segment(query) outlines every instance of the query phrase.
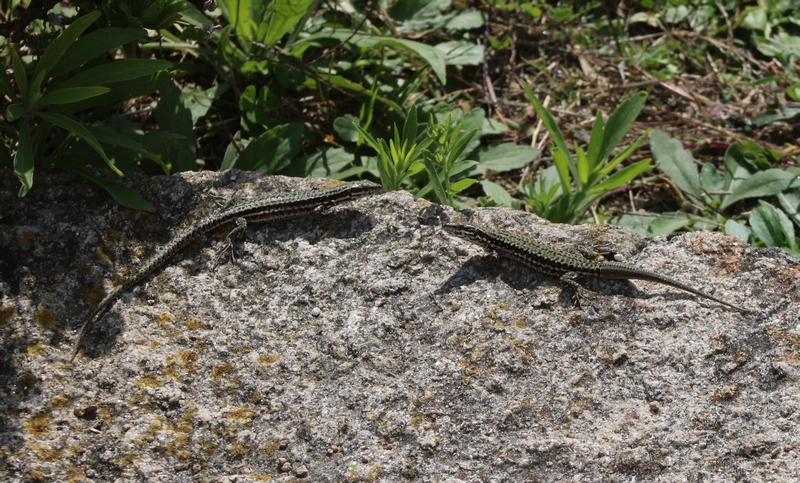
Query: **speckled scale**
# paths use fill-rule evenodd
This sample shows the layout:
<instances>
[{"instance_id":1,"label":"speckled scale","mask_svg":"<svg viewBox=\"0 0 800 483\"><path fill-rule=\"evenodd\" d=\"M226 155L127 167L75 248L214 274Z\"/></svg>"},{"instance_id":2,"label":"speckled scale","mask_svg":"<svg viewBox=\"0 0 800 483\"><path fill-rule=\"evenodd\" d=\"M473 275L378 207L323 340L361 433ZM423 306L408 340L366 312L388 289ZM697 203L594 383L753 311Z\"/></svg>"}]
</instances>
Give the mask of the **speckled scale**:
<instances>
[{"instance_id":1,"label":"speckled scale","mask_svg":"<svg viewBox=\"0 0 800 483\"><path fill-rule=\"evenodd\" d=\"M84 336L93 323L100 319L105 312L122 294L140 283L184 247L202 235L218 227L236 222L240 219L255 223L288 219L309 215L320 210L358 198L378 193L382 190L380 185L365 180L341 184L327 188L286 193L244 202L222 211L211 215L193 224L162 247L141 267L121 284L107 294L81 328L72 355L72 360L76 356Z\"/></svg>"},{"instance_id":2,"label":"speckled scale","mask_svg":"<svg viewBox=\"0 0 800 483\"><path fill-rule=\"evenodd\" d=\"M607 279L643 280L671 286L717 302L740 311L746 311L741 308L671 278L626 263L589 260L577 251L558 248L530 238L503 231L462 223L448 223L443 225L443 229L452 234L475 242L503 256L516 261L545 274L560 277L569 274Z\"/></svg>"}]
</instances>

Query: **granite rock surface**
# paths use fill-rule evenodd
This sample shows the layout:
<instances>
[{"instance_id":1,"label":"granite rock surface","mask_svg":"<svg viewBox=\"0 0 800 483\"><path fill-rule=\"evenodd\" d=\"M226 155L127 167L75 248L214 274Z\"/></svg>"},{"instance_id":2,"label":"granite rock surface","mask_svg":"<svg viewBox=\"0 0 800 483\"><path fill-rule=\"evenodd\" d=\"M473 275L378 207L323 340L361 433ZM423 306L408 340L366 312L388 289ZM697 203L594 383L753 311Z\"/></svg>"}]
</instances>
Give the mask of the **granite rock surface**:
<instances>
[{"instance_id":1,"label":"granite rock surface","mask_svg":"<svg viewBox=\"0 0 800 483\"><path fill-rule=\"evenodd\" d=\"M251 482L261 481L396 482L795 481L800 472L800 262L777 249L757 249L720 233L698 233L648 240L619 228L552 225L526 213L499 208L456 212L397 191L355 201L308 218L252 226L226 250L225 228L200 238L113 306L86 340L85 348L72 364L68 361L77 330L103 295L188 224L219 209L219 202L329 185L331 181L267 177L244 172L200 173L150 178L131 176L119 180L152 201L155 213L126 210L96 187L72 175L37 172L35 190L20 200L12 173L4 171L0 181L0 481ZM744 314L670 287L644 282L581 280L582 285L598 294L577 307L556 280L493 256L477 246L444 233L436 224L441 220L462 220L524 234L562 246L612 246L617 258L683 281L750 310Z\"/></svg>"}]
</instances>

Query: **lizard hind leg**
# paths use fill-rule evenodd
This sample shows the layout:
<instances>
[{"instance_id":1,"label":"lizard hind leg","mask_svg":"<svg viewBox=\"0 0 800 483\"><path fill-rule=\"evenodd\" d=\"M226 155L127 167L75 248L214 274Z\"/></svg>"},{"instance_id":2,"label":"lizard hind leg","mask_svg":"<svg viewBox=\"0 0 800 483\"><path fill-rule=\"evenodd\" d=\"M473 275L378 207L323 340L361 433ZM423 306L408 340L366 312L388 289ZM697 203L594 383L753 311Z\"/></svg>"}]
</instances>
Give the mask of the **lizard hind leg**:
<instances>
[{"instance_id":1,"label":"lizard hind leg","mask_svg":"<svg viewBox=\"0 0 800 483\"><path fill-rule=\"evenodd\" d=\"M581 301L583 299L588 299L593 298L598 294L581 286L576 280L578 278L578 274L574 272L566 272L559 279L562 284L570 288L573 292L573 300L578 308L582 308Z\"/></svg>"},{"instance_id":2,"label":"lizard hind leg","mask_svg":"<svg viewBox=\"0 0 800 483\"><path fill-rule=\"evenodd\" d=\"M231 256L231 261L235 263L235 249L233 240L241 235L246 229L248 225L247 220L243 217L238 217L235 222L236 225L228 234L222 248L216 254L212 269L216 268L225 252L226 251L230 250Z\"/></svg>"}]
</instances>

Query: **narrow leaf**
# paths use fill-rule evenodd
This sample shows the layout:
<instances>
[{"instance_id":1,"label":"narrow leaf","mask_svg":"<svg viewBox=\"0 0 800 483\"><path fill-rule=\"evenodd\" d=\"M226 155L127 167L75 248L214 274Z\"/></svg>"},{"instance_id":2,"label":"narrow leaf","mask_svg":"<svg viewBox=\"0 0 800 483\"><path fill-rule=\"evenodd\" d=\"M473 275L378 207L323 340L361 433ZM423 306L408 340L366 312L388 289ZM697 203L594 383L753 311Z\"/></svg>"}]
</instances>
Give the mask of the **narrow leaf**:
<instances>
[{"instance_id":1,"label":"narrow leaf","mask_svg":"<svg viewBox=\"0 0 800 483\"><path fill-rule=\"evenodd\" d=\"M651 159L648 158L621 169L587 192L588 195L608 192L626 184L636 177L650 169L650 163Z\"/></svg>"},{"instance_id":2,"label":"narrow leaf","mask_svg":"<svg viewBox=\"0 0 800 483\"><path fill-rule=\"evenodd\" d=\"M14 90L9 77L6 72L5 65L0 70L0 88L10 99L15 100L16 98L16 94Z\"/></svg>"},{"instance_id":3,"label":"narrow leaf","mask_svg":"<svg viewBox=\"0 0 800 483\"><path fill-rule=\"evenodd\" d=\"M450 194L457 194L471 186L478 180L470 178L464 178L450 185L449 192L450 190Z\"/></svg>"},{"instance_id":4,"label":"narrow leaf","mask_svg":"<svg viewBox=\"0 0 800 483\"><path fill-rule=\"evenodd\" d=\"M534 95L527 83L523 81L523 86L539 117L542 121L559 150L568 155L569 151L559 128L551 114L539 102Z\"/></svg>"},{"instance_id":5,"label":"narrow leaf","mask_svg":"<svg viewBox=\"0 0 800 483\"><path fill-rule=\"evenodd\" d=\"M604 131L603 117L602 112L598 110L591 134L589 143L587 156L591 172L593 172L602 165L603 160L599 158L600 152L602 147Z\"/></svg>"},{"instance_id":6,"label":"narrow leaf","mask_svg":"<svg viewBox=\"0 0 800 483\"><path fill-rule=\"evenodd\" d=\"M34 92L39 90L44 79L52 68L56 65L65 53L74 43L83 32L87 28L101 15L99 9L78 18L57 37L47 48L37 64L33 77L36 81L31 87L31 91Z\"/></svg>"},{"instance_id":7,"label":"narrow leaf","mask_svg":"<svg viewBox=\"0 0 800 483\"><path fill-rule=\"evenodd\" d=\"M57 104L67 104L72 102L76 102L93 97L107 93L111 90L107 87L91 86L86 87L81 87L63 88L55 90L43 96L39 101L35 103L34 108L40 108L48 105Z\"/></svg>"},{"instance_id":8,"label":"narrow leaf","mask_svg":"<svg viewBox=\"0 0 800 483\"><path fill-rule=\"evenodd\" d=\"M101 85L114 82L121 82L128 81L155 74L160 71L164 71L172 67L172 63L163 60L151 59L127 59L104 63L93 68L84 71L70 78L59 85L60 88L73 87L88 85Z\"/></svg>"},{"instance_id":9,"label":"narrow leaf","mask_svg":"<svg viewBox=\"0 0 800 483\"><path fill-rule=\"evenodd\" d=\"M424 161L429 180L429 185L433 190L442 205L446 205L448 202L448 198L443 187L433 162L427 155Z\"/></svg>"},{"instance_id":10,"label":"narrow leaf","mask_svg":"<svg viewBox=\"0 0 800 483\"><path fill-rule=\"evenodd\" d=\"M567 155L558 148L553 148L551 152L553 156L555 166L558 171L560 181L561 181L562 188L565 193L571 193L568 160Z\"/></svg>"},{"instance_id":11,"label":"narrow leaf","mask_svg":"<svg viewBox=\"0 0 800 483\"><path fill-rule=\"evenodd\" d=\"M21 184L18 196L22 197L26 195L32 187L33 182L34 162L34 156L30 136L29 128L28 124L23 122L19 129L19 133L17 149L14 159L14 170Z\"/></svg>"},{"instance_id":12,"label":"narrow leaf","mask_svg":"<svg viewBox=\"0 0 800 483\"><path fill-rule=\"evenodd\" d=\"M19 88L24 108L28 108L28 103L30 96L28 91L26 71L22 62L15 48L12 48L12 63L15 79Z\"/></svg>"},{"instance_id":13,"label":"narrow leaf","mask_svg":"<svg viewBox=\"0 0 800 483\"><path fill-rule=\"evenodd\" d=\"M72 133L89 144L104 160L113 171L121 177L123 174L106 155L103 149L99 143L89 131L81 124L66 116L60 114L52 113L38 112L36 115L47 121Z\"/></svg>"},{"instance_id":14,"label":"narrow leaf","mask_svg":"<svg viewBox=\"0 0 800 483\"><path fill-rule=\"evenodd\" d=\"M639 92L621 104L615 110L609 117L604 129L602 147L599 154L598 161L602 161L608 157L624 136L628 131L647 101L647 95L645 92Z\"/></svg>"},{"instance_id":15,"label":"narrow leaf","mask_svg":"<svg viewBox=\"0 0 800 483\"><path fill-rule=\"evenodd\" d=\"M157 163L163 166L163 162L159 156L147 150L143 146L132 139L124 135L103 126L85 126L88 131L100 142L110 145L123 147L137 152L143 155Z\"/></svg>"},{"instance_id":16,"label":"narrow leaf","mask_svg":"<svg viewBox=\"0 0 800 483\"><path fill-rule=\"evenodd\" d=\"M154 206L146 200L137 192L123 185L114 182L110 182L93 175L82 169L72 167L71 170L96 184L105 190L121 205L125 207L142 211L155 212Z\"/></svg>"},{"instance_id":17,"label":"narrow leaf","mask_svg":"<svg viewBox=\"0 0 800 483\"><path fill-rule=\"evenodd\" d=\"M588 159L582 148L575 141L574 146L576 154L577 162L576 166L578 175L577 183L577 190L582 190L582 187L588 182L589 178L590 168Z\"/></svg>"},{"instance_id":18,"label":"narrow leaf","mask_svg":"<svg viewBox=\"0 0 800 483\"><path fill-rule=\"evenodd\" d=\"M59 61L49 73L49 77L56 78L78 67L92 58L118 48L124 45L147 37L147 30L140 28L124 28L110 27L97 30L82 37L72 44Z\"/></svg>"},{"instance_id":19,"label":"narrow leaf","mask_svg":"<svg viewBox=\"0 0 800 483\"><path fill-rule=\"evenodd\" d=\"M612 160L605 166L598 171L601 176L610 172L621 162L628 158L641 144L644 140L649 134L651 130L648 129L633 143L620 153Z\"/></svg>"}]
</instances>

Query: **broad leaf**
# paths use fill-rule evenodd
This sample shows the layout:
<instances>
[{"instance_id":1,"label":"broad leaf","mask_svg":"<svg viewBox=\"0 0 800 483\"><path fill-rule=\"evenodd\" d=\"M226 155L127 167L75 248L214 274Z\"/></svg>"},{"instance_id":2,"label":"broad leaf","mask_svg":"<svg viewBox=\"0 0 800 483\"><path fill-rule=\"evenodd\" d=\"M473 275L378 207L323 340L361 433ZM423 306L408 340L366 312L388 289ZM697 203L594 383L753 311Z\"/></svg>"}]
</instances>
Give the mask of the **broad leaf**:
<instances>
[{"instance_id":1,"label":"broad leaf","mask_svg":"<svg viewBox=\"0 0 800 483\"><path fill-rule=\"evenodd\" d=\"M746 198L773 196L790 189L800 187L800 177L792 173L778 169L769 169L769 170L757 172L745 180L734 189L730 196L726 197L721 206L723 210L735 203Z\"/></svg>"},{"instance_id":2,"label":"broad leaf","mask_svg":"<svg viewBox=\"0 0 800 483\"><path fill-rule=\"evenodd\" d=\"M159 130L178 135L172 142L166 154L168 159L172 161L171 172L191 171L198 167L195 156L196 148L196 135L190 110L185 106L180 89L171 81L164 82L160 89L161 96L154 110L158 124Z\"/></svg>"},{"instance_id":3,"label":"broad leaf","mask_svg":"<svg viewBox=\"0 0 800 483\"><path fill-rule=\"evenodd\" d=\"M450 193L455 194L459 193L464 190L473 185L477 180L472 178L464 178L450 185Z\"/></svg>"},{"instance_id":4,"label":"broad leaf","mask_svg":"<svg viewBox=\"0 0 800 483\"><path fill-rule=\"evenodd\" d=\"M698 199L702 199L699 180L698 168L690 151L684 149L680 142L670 137L658 129L651 131L651 149L655 159L661 169L666 173L670 180L682 190Z\"/></svg>"},{"instance_id":5,"label":"broad leaf","mask_svg":"<svg viewBox=\"0 0 800 483\"><path fill-rule=\"evenodd\" d=\"M668 213L658 217L627 214L614 219L613 223L645 236L663 236L674 232L687 226L691 221L682 213L678 213L676 217L670 217Z\"/></svg>"},{"instance_id":6,"label":"broad leaf","mask_svg":"<svg viewBox=\"0 0 800 483\"><path fill-rule=\"evenodd\" d=\"M540 151L536 148L523 145L516 145L512 143L503 143L480 147L473 155L478 163L469 173L471 175L481 174L489 170L497 172L502 172L509 171L521 168L532 162L540 155Z\"/></svg>"},{"instance_id":7,"label":"broad leaf","mask_svg":"<svg viewBox=\"0 0 800 483\"><path fill-rule=\"evenodd\" d=\"M749 222L755 235L769 247L784 247L788 246L791 250L796 250L796 244L793 225L786 215L782 212L763 200L759 200L760 206L753 211L750 217Z\"/></svg>"},{"instance_id":8,"label":"broad leaf","mask_svg":"<svg viewBox=\"0 0 800 483\"><path fill-rule=\"evenodd\" d=\"M498 206L513 207L513 199L509 193L501 186L489 180L482 180L480 182L486 195L490 197Z\"/></svg>"},{"instance_id":9,"label":"broad leaf","mask_svg":"<svg viewBox=\"0 0 800 483\"><path fill-rule=\"evenodd\" d=\"M278 126L265 132L256 139L251 141L235 163L234 168L255 171L265 174L274 174L287 167L300 150L302 140L305 129L303 123L292 123Z\"/></svg>"},{"instance_id":10,"label":"broad leaf","mask_svg":"<svg viewBox=\"0 0 800 483\"><path fill-rule=\"evenodd\" d=\"M315 3L315 0L274 0L270 6L271 18L270 16L268 33L266 37L263 41L266 45L274 45L287 33L292 29L299 20L303 17L310 6Z\"/></svg>"}]
</instances>

